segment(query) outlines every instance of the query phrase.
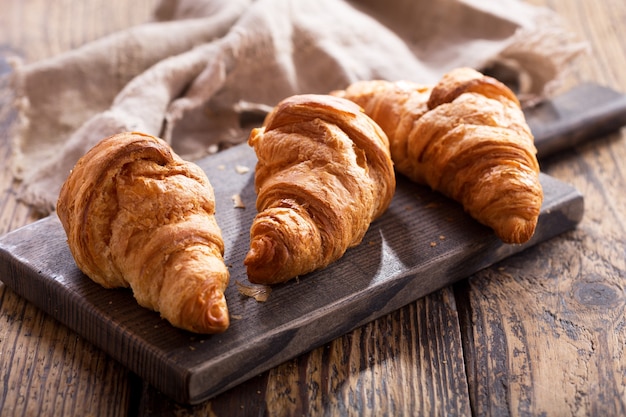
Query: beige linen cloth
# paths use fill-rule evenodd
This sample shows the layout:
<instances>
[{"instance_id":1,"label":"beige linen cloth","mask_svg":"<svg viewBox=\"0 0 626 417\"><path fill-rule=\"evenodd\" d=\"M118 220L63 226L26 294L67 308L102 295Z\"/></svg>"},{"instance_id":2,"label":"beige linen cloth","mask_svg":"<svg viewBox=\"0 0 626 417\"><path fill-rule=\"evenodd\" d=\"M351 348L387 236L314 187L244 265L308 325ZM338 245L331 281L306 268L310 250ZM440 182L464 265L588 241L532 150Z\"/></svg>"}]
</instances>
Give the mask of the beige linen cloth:
<instances>
[{"instance_id":1,"label":"beige linen cloth","mask_svg":"<svg viewBox=\"0 0 626 417\"><path fill-rule=\"evenodd\" d=\"M422 83L433 83L445 72L460 65L494 71L510 80L522 98L529 100L544 97L582 47L560 25L553 12L516 0L313 0L162 0L154 10L154 20L105 37L57 57L27 65L16 64L13 79L21 123L13 142L12 172L21 182L20 198L44 213L53 211L60 188L77 159L102 138L121 131L136 130L163 137L185 158L193 160L216 150L218 146L246 141L250 127L243 122L248 115L263 112L287 96L302 93L325 93L362 79L410 80Z\"/></svg>"}]
</instances>

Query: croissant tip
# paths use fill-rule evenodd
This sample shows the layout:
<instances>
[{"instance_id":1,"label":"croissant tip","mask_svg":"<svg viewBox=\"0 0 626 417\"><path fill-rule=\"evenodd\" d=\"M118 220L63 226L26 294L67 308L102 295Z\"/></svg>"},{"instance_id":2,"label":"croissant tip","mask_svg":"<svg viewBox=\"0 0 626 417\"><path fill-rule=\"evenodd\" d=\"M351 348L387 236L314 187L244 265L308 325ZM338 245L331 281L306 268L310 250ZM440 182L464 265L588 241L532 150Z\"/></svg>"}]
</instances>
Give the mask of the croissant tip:
<instances>
[{"instance_id":1,"label":"croissant tip","mask_svg":"<svg viewBox=\"0 0 626 417\"><path fill-rule=\"evenodd\" d=\"M229 314L224 293L216 288L211 288L201 296L196 297L189 300L181 312L181 318L190 324L186 327L193 332L206 334L221 333L228 329L230 322Z\"/></svg>"},{"instance_id":2,"label":"croissant tip","mask_svg":"<svg viewBox=\"0 0 626 417\"><path fill-rule=\"evenodd\" d=\"M523 244L530 240L534 234L537 222L537 218L531 219L527 219L519 217L510 217L507 221L502 223L500 228L496 230L496 234L505 244Z\"/></svg>"},{"instance_id":3,"label":"croissant tip","mask_svg":"<svg viewBox=\"0 0 626 417\"><path fill-rule=\"evenodd\" d=\"M218 306L214 305L207 309L206 316L206 321L207 325L205 328L208 333L219 333L223 332L228 328L230 324L230 320L228 311L225 303Z\"/></svg>"},{"instance_id":4,"label":"croissant tip","mask_svg":"<svg viewBox=\"0 0 626 417\"><path fill-rule=\"evenodd\" d=\"M244 264L247 270L247 275L250 282L257 284L274 284L286 281L280 274L284 263L284 256L275 241L268 236L259 236L251 241L249 251L244 260Z\"/></svg>"}]
</instances>

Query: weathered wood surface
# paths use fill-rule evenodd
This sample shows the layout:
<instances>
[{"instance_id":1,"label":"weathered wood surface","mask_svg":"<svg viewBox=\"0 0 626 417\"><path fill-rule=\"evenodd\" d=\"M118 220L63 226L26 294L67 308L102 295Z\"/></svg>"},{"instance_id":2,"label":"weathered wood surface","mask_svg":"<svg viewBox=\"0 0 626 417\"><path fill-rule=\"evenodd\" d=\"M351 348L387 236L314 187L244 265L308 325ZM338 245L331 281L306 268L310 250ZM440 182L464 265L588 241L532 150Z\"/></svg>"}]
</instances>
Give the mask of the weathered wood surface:
<instances>
[{"instance_id":1,"label":"weathered wood surface","mask_svg":"<svg viewBox=\"0 0 626 417\"><path fill-rule=\"evenodd\" d=\"M243 261L249 247L249 231L255 214L254 169L237 174L236 167L255 167L255 152L245 143L197 161L212 181L216 203L216 219L222 230L231 280L226 292L232 322L226 333L209 336L193 336L167 325L158 315L138 306L128 290L106 291L83 276L72 259L61 224L55 214L0 238L0 279L18 293L90 341L169 396L182 403L198 403L269 369L485 268L508 256L574 228L583 216L583 197L570 185L541 174L544 199L536 231L531 241L523 245L505 245L487 228L472 220L460 206L439 194L399 177L394 197L385 214L371 225L361 244L347 251L343 257L326 268L274 288L266 301L261 303L238 293L238 282L247 283ZM233 207L232 194L239 195L247 208Z\"/></svg>"},{"instance_id":2,"label":"weathered wood surface","mask_svg":"<svg viewBox=\"0 0 626 417\"><path fill-rule=\"evenodd\" d=\"M128 410L138 405L132 382L137 380L127 369L75 333L0 284L0 415L45 416L50 415L115 416L126 415ZM129 2L121 0L105 1L95 0L64 2L0 0L0 162L0 235L37 220L38 214L16 201L12 179L7 167L10 156L10 133L15 126L16 118L6 76L11 70L9 57L18 56L26 62L32 62L58 54L115 31L143 21L150 15L154 0L144 0Z\"/></svg>"},{"instance_id":3,"label":"weathered wood surface","mask_svg":"<svg viewBox=\"0 0 626 417\"><path fill-rule=\"evenodd\" d=\"M624 309L626 278L626 135L623 128L621 133L606 136L603 140L579 146L574 150L556 155L541 164L545 172L574 184L585 196L585 217L575 232L541 245L472 277L455 294L463 294L463 300L456 298L461 310L468 377L473 412L477 415L560 415L617 416L626 414L626 358L624 354L626 317ZM626 27L622 23L626 14L626 3L617 1L595 2L547 1L590 46L590 58L581 61L572 77L572 84L592 80L626 92L626 45Z\"/></svg>"},{"instance_id":4,"label":"weathered wood surface","mask_svg":"<svg viewBox=\"0 0 626 417\"><path fill-rule=\"evenodd\" d=\"M547 415L621 415L626 403L623 306L626 250L626 176L622 161L626 161L626 141L623 134L613 134L542 161L542 170L577 187L585 196L586 214L577 230L529 250L480 273L454 287L448 287L252 379L199 406L185 407L171 401L84 340L0 284L0 415L38 415L258 415L262 414L463 415ZM0 0L0 74L11 70L4 57L13 52L29 62L50 56L147 18L154 2L149 0L133 2L91 0L63 2ZM532 0L533 4L546 5L558 11L573 30L590 43L590 58L580 61L562 89L590 80L626 92L625 3L621 0L590 2L565 0ZM0 173L0 233L7 233L38 218L28 208L16 202L11 179L5 168ZM5 162L10 157L9 132L15 121L4 79L0 79L0 159Z\"/></svg>"}]
</instances>

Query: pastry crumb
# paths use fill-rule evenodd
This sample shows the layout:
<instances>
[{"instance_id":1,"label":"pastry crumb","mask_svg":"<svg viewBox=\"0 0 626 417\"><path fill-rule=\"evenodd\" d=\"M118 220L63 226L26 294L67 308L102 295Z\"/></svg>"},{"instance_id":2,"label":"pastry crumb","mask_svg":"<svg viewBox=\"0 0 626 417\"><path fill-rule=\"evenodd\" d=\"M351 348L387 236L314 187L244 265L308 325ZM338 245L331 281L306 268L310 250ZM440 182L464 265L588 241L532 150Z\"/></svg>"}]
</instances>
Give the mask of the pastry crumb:
<instances>
[{"instance_id":1,"label":"pastry crumb","mask_svg":"<svg viewBox=\"0 0 626 417\"><path fill-rule=\"evenodd\" d=\"M236 165L235 167L235 171L239 174L244 174L249 172L250 170L251 169L245 166L240 165Z\"/></svg>"},{"instance_id":2,"label":"pastry crumb","mask_svg":"<svg viewBox=\"0 0 626 417\"><path fill-rule=\"evenodd\" d=\"M439 240L443 241L444 240L447 238L443 235L440 235L439 238Z\"/></svg>"},{"instance_id":3,"label":"pastry crumb","mask_svg":"<svg viewBox=\"0 0 626 417\"><path fill-rule=\"evenodd\" d=\"M225 168L225 165L221 164L217 166L217 169L221 171L225 170L226 166Z\"/></svg>"},{"instance_id":4,"label":"pastry crumb","mask_svg":"<svg viewBox=\"0 0 626 417\"><path fill-rule=\"evenodd\" d=\"M436 247L437 245L437 243L433 241L431 243L430 241L430 246L432 247Z\"/></svg>"},{"instance_id":5,"label":"pastry crumb","mask_svg":"<svg viewBox=\"0 0 626 417\"><path fill-rule=\"evenodd\" d=\"M236 315L234 314L230 316L233 320L240 320L244 317L241 315Z\"/></svg>"},{"instance_id":6,"label":"pastry crumb","mask_svg":"<svg viewBox=\"0 0 626 417\"><path fill-rule=\"evenodd\" d=\"M271 287L266 285L262 285L244 284L238 281L236 281L237 288L240 294L249 297L253 298L259 302L263 302L267 301L271 293Z\"/></svg>"},{"instance_id":7,"label":"pastry crumb","mask_svg":"<svg viewBox=\"0 0 626 417\"><path fill-rule=\"evenodd\" d=\"M245 208L245 204L244 204L240 195L239 194L235 194L231 197L233 201L233 207L236 208Z\"/></svg>"}]
</instances>

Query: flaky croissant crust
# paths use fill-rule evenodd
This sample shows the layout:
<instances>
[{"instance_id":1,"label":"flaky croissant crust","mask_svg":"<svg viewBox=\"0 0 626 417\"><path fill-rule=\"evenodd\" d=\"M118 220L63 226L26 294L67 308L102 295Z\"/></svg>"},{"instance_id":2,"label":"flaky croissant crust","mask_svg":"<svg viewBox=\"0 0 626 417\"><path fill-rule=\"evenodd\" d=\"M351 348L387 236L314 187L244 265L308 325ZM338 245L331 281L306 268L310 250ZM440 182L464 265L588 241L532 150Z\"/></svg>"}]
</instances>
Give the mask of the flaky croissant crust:
<instances>
[{"instance_id":1,"label":"flaky croissant crust","mask_svg":"<svg viewBox=\"0 0 626 417\"><path fill-rule=\"evenodd\" d=\"M290 97L278 104L266 119L263 127L252 131L248 143L254 148L258 158L255 174L258 213L252 225L250 250L245 259L248 277L251 282L270 284L281 282L326 266L343 255L348 248L360 243L371 222L385 211L390 203L395 190L395 177L386 135L357 105L346 100L326 95L301 95Z\"/></svg>"},{"instance_id":2,"label":"flaky croissant crust","mask_svg":"<svg viewBox=\"0 0 626 417\"><path fill-rule=\"evenodd\" d=\"M212 187L203 171L195 165L184 161L162 140L145 134L128 132L104 139L80 159L63 185L57 205L57 213L66 232L70 249L78 267L94 281L108 288L130 286L139 304L158 312L175 326L199 333L221 332L230 325L224 291L230 277L223 260L224 243L214 216L215 205Z\"/></svg>"},{"instance_id":3,"label":"flaky croissant crust","mask_svg":"<svg viewBox=\"0 0 626 417\"><path fill-rule=\"evenodd\" d=\"M410 82L366 81L359 82L333 94L352 100L361 106L383 129L389 137L391 153L397 170L417 182L427 185L460 202L475 219L492 228L500 239L507 243L525 243L534 234L543 198L533 138L516 97L505 85L470 68L459 68L448 73L434 86L425 86Z\"/></svg>"}]
</instances>

